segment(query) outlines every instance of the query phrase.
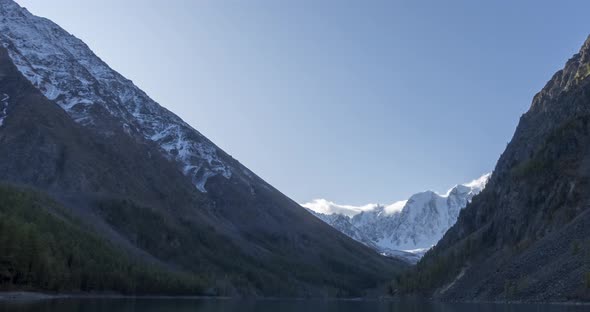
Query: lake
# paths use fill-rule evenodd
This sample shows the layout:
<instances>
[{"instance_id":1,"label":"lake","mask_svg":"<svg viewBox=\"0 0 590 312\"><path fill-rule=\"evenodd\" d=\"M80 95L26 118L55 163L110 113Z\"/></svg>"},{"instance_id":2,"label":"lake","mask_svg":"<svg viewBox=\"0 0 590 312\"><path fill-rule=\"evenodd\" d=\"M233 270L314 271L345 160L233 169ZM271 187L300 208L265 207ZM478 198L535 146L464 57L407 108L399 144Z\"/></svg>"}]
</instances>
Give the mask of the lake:
<instances>
[{"instance_id":1,"label":"lake","mask_svg":"<svg viewBox=\"0 0 590 312\"><path fill-rule=\"evenodd\" d=\"M51 312L55 311L64 312L187 312L299 312L342 312L373 311L382 312L389 311L412 312L490 312L494 311L511 312L541 312L590 311L590 306L563 305L511 304L496 304L438 303L425 300L372 301L306 300L224 300L202 299L126 299L58 299L34 301L10 301L0 302L0 312Z\"/></svg>"}]
</instances>

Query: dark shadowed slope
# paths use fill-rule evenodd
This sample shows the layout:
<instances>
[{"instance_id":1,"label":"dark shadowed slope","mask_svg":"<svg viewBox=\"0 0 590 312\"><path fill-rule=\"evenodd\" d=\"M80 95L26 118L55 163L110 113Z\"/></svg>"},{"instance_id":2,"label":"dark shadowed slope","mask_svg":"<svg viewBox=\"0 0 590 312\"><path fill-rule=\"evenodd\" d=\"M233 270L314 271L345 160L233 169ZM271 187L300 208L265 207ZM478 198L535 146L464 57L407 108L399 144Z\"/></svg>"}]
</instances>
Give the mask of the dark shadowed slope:
<instances>
[{"instance_id":1,"label":"dark shadowed slope","mask_svg":"<svg viewBox=\"0 0 590 312\"><path fill-rule=\"evenodd\" d=\"M522 116L513 138L500 158L488 186L461 214L455 226L450 229L438 245L419 263L418 272L397 281L402 289L413 291L417 290L443 298L457 300L519 300L542 301L590 300L590 170L590 37L578 53L569 60L564 69L557 72L542 90L535 96L528 112Z\"/></svg>"},{"instance_id":2,"label":"dark shadowed slope","mask_svg":"<svg viewBox=\"0 0 590 312\"><path fill-rule=\"evenodd\" d=\"M183 294L187 295L205 293L205 282L192 274L170 270L163 265L141 261L130 256L125 252L94 233L87 231L58 204L48 197L28 189L22 189L0 184L0 290L39 290L68 292L89 291L114 291L126 294L140 293L151 294Z\"/></svg>"},{"instance_id":3,"label":"dark shadowed slope","mask_svg":"<svg viewBox=\"0 0 590 312\"><path fill-rule=\"evenodd\" d=\"M212 294L239 294L273 296L356 296L390 278L405 266L399 262L387 259L329 227L251 172L173 114L160 106L97 58L83 43L46 19L36 17L9 0L0 0L0 97L0 180L15 185L32 187L60 202L81 227L106 239L134 259L174 272L189 272L204 283L205 292Z\"/></svg>"}]
</instances>

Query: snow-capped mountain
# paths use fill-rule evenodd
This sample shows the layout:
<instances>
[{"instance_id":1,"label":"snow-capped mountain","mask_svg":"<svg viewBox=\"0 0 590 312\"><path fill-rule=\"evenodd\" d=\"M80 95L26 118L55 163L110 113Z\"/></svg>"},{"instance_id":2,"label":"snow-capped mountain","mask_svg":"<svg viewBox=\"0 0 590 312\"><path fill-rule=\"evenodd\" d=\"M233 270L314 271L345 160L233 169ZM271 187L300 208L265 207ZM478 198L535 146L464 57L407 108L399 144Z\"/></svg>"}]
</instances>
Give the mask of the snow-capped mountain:
<instances>
[{"instance_id":1,"label":"snow-capped mountain","mask_svg":"<svg viewBox=\"0 0 590 312\"><path fill-rule=\"evenodd\" d=\"M206 192L205 184L210 177L219 175L230 179L233 167L220 157L220 150L210 141L174 114L156 103L130 81L113 70L90 50L87 45L48 19L35 16L11 0L0 0L0 44L7 49L11 58L21 73L50 100L57 102L79 124L100 128L106 136L115 127L120 127L131 136L136 136L156 142L168 158L178 161L184 174L190 177L199 191ZM5 117L7 111L0 108L0 121ZM3 99L0 105L7 106Z\"/></svg>"},{"instance_id":2,"label":"snow-capped mountain","mask_svg":"<svg viewBox=\"0 0 590 312\"><path fill-rule=\"evenodd\" d=\"M476 195L483 190L491 174L485 174L476 180L453 187L447 193L442 195L432 191L421 192L413 195L407 200L399 201L387 206L375 204L371 204L359 207L347 205L340 205L324 200L317 200L303 205L324 221L348 236L373 248L384 254L404 258L411 262L416 262L423 254L440 240L444 234L457 220L459 213L472 199Z\"/></svg>"},{"instance_id":3,"label":"snow-capped mountain","mask_svg":"<svg viewBox=\"0 0 590 312\"><path fill-rule=\"evenodd\" d=\"M238 294L258 296L344 296L361 294L363 287L383 283L407 266L399 261L383 257L312 216L299 205L264 181L179 118L153 101L130 81L119 74L102 61L82 42L49 20L35 16L11 0L0 0L0 183L15 187L10 193L33 190L53 204L37 207L67 222L77 229L99 237L138 263L154 266L155 279L161 280L160 270L195 281L209 294ZM0 271L13 269L0 262ZM76 275L87 274L76 265ZM63 281L74 286L81 283ZM91 250L79 251L92 254Z\"/></svg>"},{"instance_id":4,"label":"snow-capped mountain","mask_svg":"<svg viewBox=\"0 0 590 312\"><path fill-rule=\"evenodd\" d=\"M331 214L325 214L317 212L310 210L315 215L323 221L350 237L374 249L378 250L379 248L367 235L358 228L351 223L351 218L345 215L337 213Z\"/></svg>"}]
</instances>

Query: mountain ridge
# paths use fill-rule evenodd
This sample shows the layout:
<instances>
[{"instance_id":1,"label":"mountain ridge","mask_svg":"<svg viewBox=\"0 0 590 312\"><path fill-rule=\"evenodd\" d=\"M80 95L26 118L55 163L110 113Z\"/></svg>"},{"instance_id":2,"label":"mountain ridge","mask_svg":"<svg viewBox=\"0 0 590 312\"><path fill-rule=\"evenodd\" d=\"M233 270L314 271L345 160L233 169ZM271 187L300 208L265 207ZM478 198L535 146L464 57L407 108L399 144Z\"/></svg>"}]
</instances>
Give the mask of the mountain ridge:
<instances>
[{"instance_id":1,"label":"mountain ridge","mask_svg":"<svg viewBox=\"0 0 590 312\"><path fill-rule=\"evenodd\" d=\"M309 297L359 296L406 267L403 263L385 258L319 221L297 204L261 179L176 116L150 99L129 81L108 67L83 43L49 20L36 17L10 0L0 0L0 94L2 98L0 136L0 181L14 187L31 188L52 198L85 229L128 253L136 261L161 263L165 269L190 274L203 282L203 288L209 295L231 295ZM0 261L1 270L12 271L20 269ZM28 280L10 287L31 287Z\"/></svg>"},{"instance_id":2,"label":"mountain ridge","mask_svg":"<svg viewBox=\"0 0 590 312\"><path fill-rule=\"evenodd\" d=\"M107 113L118 119L126 133L154 141L166 152L167 156L181 163L183 173L191 177L196 187L202 192L206 192L205 187L207 179L218 174L228 179L232 173L225 154L209 140L168 110L160 106L130 81L113 70L89 49L87 45L49 20L35 16L11 0L0 2L0 9L4 18L0 21L0 26L3 31L0 35L0 42L8 51L20 72L49 99L55 101L79 123L96 127L107 134L112 125L100 125L101 115ZM97 106L106 112L97 111Z\"/></svg>"},{"instance_id":3,"label":"mountain ridge","mask_svg":"<svg viewBox=\"0 0 590 312\"><path fill-rule=\"evenodd\" d=\"M400 291L418 292L446 300L473 301L479 300L494 301L587 301L590 297L589 236L590 214L588 210L590 199L586 191L590 185L590 160L587 152L590 145L590 35L583 44L579 52L569 59L563 68L555 73L540 92L535 95L528 111L521 117L512 139L498 161L487 188L463 210L457 222L431 251L426 254L414 273L394 281Z\"/></svg>"},{"instance_id":4,"label":"mountain ridge","mask_svg":"<svg viewBox=\"0 0 590 312\"><path fill-rule=\"evenodd\" d=\"M302 205L312 212L322 220L352 238L374 249L383 254L399 258L412 263L416 263L424 253L439 241L447 230L455 223L461 209L465 207L472 198L483 190L491 174L485 174L479 178L467 183L454 186L442 195L432 191L419 192L413 195L407 200L399 201L389 205L370 204L358 207L346 205L340 205L324 200L316 200Z\"/></svg>"}]
</instances>

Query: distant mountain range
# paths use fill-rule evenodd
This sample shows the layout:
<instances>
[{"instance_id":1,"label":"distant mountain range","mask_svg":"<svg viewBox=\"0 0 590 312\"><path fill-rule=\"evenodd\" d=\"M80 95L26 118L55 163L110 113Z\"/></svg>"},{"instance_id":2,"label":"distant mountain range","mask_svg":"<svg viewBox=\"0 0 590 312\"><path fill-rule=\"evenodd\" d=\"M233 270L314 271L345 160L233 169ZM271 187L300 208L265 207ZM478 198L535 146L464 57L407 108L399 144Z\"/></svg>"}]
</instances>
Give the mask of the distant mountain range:
<instances>
[{"instance_id":1,"label":"distant mountain range","mask_svg":"<svg viewBox=\"0 0 590 312\"><path fill-rule=\"evenodd\" d=\"M460 212L472 199L476 195L484 189L491 174L485 174L476 180L453 187L447 193L442 195L432 191L421 192L413 195L407 200L396 202L390 205L369 204L364 206L341 205L322 199L303 204L319 218L339 231L385 255L399 258L411 263L415 263L433 246L441 239L444 234L456 221Z\"/></svg>"}]
</instances>

